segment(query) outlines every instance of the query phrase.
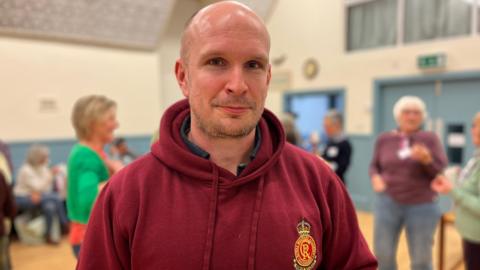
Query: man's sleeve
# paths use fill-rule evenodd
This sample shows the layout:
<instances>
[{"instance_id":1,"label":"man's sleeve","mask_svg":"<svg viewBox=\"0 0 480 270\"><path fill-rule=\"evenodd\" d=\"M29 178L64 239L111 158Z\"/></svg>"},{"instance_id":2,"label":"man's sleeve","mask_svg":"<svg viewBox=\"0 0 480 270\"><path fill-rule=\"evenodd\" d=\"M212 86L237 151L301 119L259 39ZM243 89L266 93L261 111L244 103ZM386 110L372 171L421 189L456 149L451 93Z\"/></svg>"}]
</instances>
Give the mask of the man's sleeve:
<instances>
[{"instance_id":1,"label":"man's sleeve","mask_svg":"<svg viewBox=\"0 0 480 270\"><path fill-rule=\"evenodd\" d=\"M117 221L116 216L118 206L112 191L112 187L107 183L96 202L88 224L87 230L84 241L81 246L80 254L76 270L113 270L130 269L130 251L127 237L125 237Z\"/></svg>"},{"instance_id":2,"label":"man's sleeve","mask_svg":"<svg viewBox=\"0 0 480 270\"><path fill-rule=\"evenodd\" d=\"M369 248L361 232L359 227L355 210L352 202L345 188L340 183L340 181L328 181L329 184L325 193L327 197L328 211L328 219L322 222L327 225L324 232L323 255L324 260L319 269L338 270L377 269L377 262Z\"/></svg>"}]
</instances>

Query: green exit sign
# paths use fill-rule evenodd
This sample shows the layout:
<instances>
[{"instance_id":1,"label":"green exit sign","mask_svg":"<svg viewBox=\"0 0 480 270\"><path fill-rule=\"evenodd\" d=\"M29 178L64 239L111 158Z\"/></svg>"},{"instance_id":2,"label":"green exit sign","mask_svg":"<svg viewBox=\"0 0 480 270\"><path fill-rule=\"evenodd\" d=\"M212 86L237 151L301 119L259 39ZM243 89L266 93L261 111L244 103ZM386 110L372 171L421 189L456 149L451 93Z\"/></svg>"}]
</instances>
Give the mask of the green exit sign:
<instances>
[{"instance_id":1,"label":"green exit sign","mask_svg":"<svg viewBox=\"0 0 480 270\"><path fill-rule=\"evenodd\" d=\"M417 64L420 69L421 69L441 68L445 67L446 61L446 56L443 54L433 54L429 55L422 55L417 58Z\"/></svg>"}]
</instances>

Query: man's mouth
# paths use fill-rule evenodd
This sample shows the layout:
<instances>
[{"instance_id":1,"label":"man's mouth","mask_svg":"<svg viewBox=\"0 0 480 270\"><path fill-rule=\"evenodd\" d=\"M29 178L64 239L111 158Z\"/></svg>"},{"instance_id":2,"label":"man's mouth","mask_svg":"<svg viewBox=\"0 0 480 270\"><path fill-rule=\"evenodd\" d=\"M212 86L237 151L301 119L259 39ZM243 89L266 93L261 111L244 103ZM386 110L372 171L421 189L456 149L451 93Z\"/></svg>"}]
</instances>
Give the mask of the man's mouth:
<instances>
[{"instance_id":1,"label":"man's mouth","mask_svg":"<svg viewBox=\"0 0 480 270\"><path fill-rule=\"evenodd\" d=\"M249 107L239 106L217 106L220 108L224 111L230 114L233 114L238 115L242 114L246 112L250 109Z\"/></svg>"}]
</instances>

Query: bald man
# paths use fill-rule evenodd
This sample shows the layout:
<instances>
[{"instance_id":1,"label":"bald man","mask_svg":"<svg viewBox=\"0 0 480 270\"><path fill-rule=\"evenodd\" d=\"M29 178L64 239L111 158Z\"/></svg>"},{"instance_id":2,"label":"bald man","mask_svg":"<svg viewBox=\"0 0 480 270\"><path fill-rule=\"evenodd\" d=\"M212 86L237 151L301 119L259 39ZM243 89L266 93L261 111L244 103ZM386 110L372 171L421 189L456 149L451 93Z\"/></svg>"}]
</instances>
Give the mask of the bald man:
<instances>
[{"instance_id":1,"label":"bald man","mask_svg":"<svg viewBox=\"0 0 480 270\"><path fill-rule=\"evenodd\" d=\"M271 67L269 61L270 37L262 20L249 8L236 2L224 1L202 8L189 22L183 33L180 56L175 65L176 77L185 99L167 109L161 120L159 140L152 145L150 152L113 176L99 197L90 220L77 269L277 269L376 269L377 265L359 229L353 205L340 181L322 160L285 142L285 136L280 123L264 106L271 75Z\"/></svg>"}]
</instances>

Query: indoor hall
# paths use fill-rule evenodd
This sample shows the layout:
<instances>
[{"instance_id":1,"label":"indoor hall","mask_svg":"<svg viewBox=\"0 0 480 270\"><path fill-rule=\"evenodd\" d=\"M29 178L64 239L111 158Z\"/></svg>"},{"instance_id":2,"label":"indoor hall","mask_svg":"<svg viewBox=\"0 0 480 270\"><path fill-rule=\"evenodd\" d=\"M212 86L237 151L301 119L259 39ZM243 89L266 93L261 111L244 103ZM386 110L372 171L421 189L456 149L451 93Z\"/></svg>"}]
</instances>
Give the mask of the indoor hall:
<instances>
[{"instance_id":1,"label":"indoor hall","mask_svg":"<svg viewBox=\"0 0 480 270\"><path fill-rule=\"evenodd\" d=\"M329 137L325 121L340 119L341 138L347 138L351 148L350 161L342 177L359 219L360 228L370 248L374 254L374 211L378 194L372 185L371 166L377 140L383 133L398 129L399 124L393 111L398 101L405 96L417 96L425 105L421 130L435 135L448 162L439 173L449 177L468 166L477 149L471 121L479 110L480 90L480 0L380 0L302 1L271 0L266 1L239 1L251 7L265 23L270 37L269 61L272 73L264 106L280 120L293 122L296 144L303 151L326 157L331 154L338 157L338 148L329 151ZM103 95L115 101L118 127L115 131L115 138L124 138L136 158L148 153L158 131L161 118L172 104L184 98L175 74L175 61L179 58L182 32L186 23L195 11L216 1L202 0L173 0L129 2L108 0L75 2L0 0L0 71L2 82L0 89L0 138L8 147L12 164L7 183L13 186L18 180L19 172L32 145L40 144L49 148L48 167L66 168L71 150L78 141L71 120L72 109L79 98L89 95ZM440 195L433 200L440 210L433 236L432 252L434 269L466 269L462 260L462 239L455 224L457 207L451 195ZM56 269L73 269L75 262L68 235L61 236L58 247L44 244L29 246L14 237L10 249L13 269ZM410 269L410 254L403 231L396 256L399 269ZM65 173L56 175L55 189L66 189L67 178ZM108 157L116 157L109 142L104 149ZM439 255L442 248L445 255L441 268ZM338 164L328 161L332 169L338 169ZM440 228L445 229L443 242L440 236ZM410 150L402 151L402 155L410 156ZM293 242L290 257L295 257Z\"/></svg>"}]
</instances>

